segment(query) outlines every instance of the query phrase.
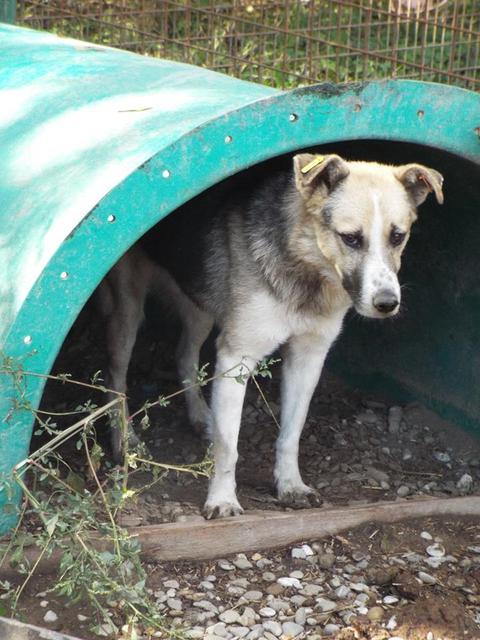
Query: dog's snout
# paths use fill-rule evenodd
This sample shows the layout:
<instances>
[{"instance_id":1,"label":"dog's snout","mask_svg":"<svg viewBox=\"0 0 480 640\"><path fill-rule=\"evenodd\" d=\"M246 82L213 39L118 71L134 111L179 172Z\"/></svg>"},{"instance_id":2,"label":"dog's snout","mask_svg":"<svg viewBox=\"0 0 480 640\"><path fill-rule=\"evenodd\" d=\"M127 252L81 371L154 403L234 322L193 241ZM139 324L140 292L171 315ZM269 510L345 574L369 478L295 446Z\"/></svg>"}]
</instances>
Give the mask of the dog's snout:
<instances>
[{"instance_id":1,"label":"dog's snout","mask_svg":"<svg viewBox=\"0 0 480 640\"><path fill-rule=\"evenodd\" d=\"M374 296L373 301L373 305L379 312L384 313L391 313L397 308L399 304L399 300L395 292L388 290L381 290Z\"/></svg>"}]
</instances>

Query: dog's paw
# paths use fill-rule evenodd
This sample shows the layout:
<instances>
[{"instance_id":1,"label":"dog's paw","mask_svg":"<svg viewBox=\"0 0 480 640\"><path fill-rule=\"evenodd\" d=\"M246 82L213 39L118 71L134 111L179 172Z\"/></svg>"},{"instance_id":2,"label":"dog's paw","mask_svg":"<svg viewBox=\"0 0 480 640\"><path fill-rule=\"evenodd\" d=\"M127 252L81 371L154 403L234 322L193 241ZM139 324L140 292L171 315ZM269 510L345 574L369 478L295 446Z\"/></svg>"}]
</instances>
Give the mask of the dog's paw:
<instances>
[{"instance_id":1,"label":"dog's paw","mask_svg":"<svg viewBox=\"0 0 480 640\"><path fill-rule=\"evenodd\" d=\"M321 506L322 500L318 492L307 485L303 483L299 485L286 484L281 487L277 485L277 492L278 500L282 505L297 509Z\"/></svg>"},{"instance_id":2,"label":"dog's paw","mask_svg":"<svg viewBox=\"0 0 480 640\"><path fill-rule=\"evenodd\" d=\"M236 499L229 501L221 502L207 501L204 506L203 513L204 517L209 520L212 519L236 516L243 514L243 509Z\"/></svg>"}]
</instances>

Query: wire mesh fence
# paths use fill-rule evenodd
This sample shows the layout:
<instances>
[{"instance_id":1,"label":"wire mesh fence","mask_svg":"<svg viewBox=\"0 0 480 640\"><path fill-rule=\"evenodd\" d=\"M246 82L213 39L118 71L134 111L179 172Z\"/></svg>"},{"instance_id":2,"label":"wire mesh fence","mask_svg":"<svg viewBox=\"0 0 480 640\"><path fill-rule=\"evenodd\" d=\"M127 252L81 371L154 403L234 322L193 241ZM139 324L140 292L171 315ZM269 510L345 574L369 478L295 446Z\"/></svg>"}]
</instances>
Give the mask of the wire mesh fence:
<instances>
[{"instance_id":1,"label":"wire mesh fence","mask_svg":"<svg viewBox=\"0 0 480 640\"><path fill-rule=\"evenodd\" d=\"M20 0L17 7L17 23L90 41L204 66L242 78L280 87L290 87L324 81L341 82L390 77L410 78L450 83L472 89L480 89L480 0L167 0Z\"/></svg>"}]
</instances>

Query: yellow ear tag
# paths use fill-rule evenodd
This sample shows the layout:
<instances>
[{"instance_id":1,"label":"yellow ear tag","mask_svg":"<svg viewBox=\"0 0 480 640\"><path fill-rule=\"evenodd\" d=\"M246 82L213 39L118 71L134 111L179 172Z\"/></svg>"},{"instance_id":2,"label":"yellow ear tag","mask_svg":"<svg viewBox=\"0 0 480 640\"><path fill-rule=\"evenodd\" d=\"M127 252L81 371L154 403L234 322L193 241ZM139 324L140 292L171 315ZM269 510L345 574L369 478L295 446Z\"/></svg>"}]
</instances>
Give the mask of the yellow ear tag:
<instances>
[{"instance_id":1,"label":"yellow ear tag","mask_svg":"<svg viewBox=\"0 0 480 640\"><path fill-rule=\"evenodd\" d=\"M311 170L320 164L325 160L325 157L321 155L317 155L316 157L301 169L301 173L304 174L308 173Z\"/></svg>"}]
</instances>

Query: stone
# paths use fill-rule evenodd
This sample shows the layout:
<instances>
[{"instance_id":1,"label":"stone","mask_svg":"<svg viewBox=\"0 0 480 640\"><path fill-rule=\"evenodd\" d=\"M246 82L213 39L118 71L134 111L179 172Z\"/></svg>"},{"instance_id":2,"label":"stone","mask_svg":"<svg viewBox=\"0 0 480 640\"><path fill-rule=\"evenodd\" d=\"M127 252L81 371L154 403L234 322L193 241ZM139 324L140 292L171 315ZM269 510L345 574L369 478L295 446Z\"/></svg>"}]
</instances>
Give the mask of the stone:
<instances>
[{"instance_id":1,"label":"stone","mask_svg":"<svg viewBox=\"0 0 480 640\"><path fill-rule=\"evenodd\" d=\"M421 571L417 574L422 583L430 585L436 584L437 581L435 577L425 572Z\"/></svg>"},{"instance_id":2,"label":"stone","mask_svg":"<svg viewBox=\"0 0 480 640\"><path fill-rule=\"evenodd\" d=\"M275 637L279 637L282 633L282 627L278 622L271 620L269 620L265 622L264 621L263 626L264 630L270 632L268 633L272 633Z\"/></svg>"},{"instance_id":3,"label":"stone","mask_svg":"<svg viewBox=\"0 0 480 640\"><path fill-rule=\"evenodd\" d=\"M322 612L326 612L334 610L337 606L335 602L326 598L316 598L317 608L321 610Z\"/></svg>"},{"instance_id":4,"label":"stone","mask_svg":"<svg viewBox=\"0 0 480 640\"><path fill-rule=\"evenodd\" d=\"M249 569L253 568L253 567L252 563L248 560L244 554L238 554L235 560L233 560L233 563L238 569L243 570Z\"/></svg>"},{"instance_id":5,"label":"stone","mask_svg":"<svg viewBox=\"0 0 480 640\"><path fill-rule=\"evenodd\" d=\"M266 588L266 592L269 594L274 595L274 596L279 595L284 591L285 587L280 584L276 583L273 583Z\"/></svg>"},{"instance_id":6,"label":"stone","mask_svg":"<svg viewBox=\"0 0 480 640\"><path fill-rule=\"evenodd\" d=\"M233 635L234 638L244 638L250 631L251 630L247 627L240 626L236 625L232 625L234 626L228 626L227 629L228 632Z\"/></svg>"},{"instance_id":7,"label":"stone","mask_svg":"<svg viewBox=\"0 0 480 640\"><path fill-rule=\"evenodd\" d=\"M169 598L167 601L167 606L171 609L180 611L182 608L182 603L180 599L176 598Z\"/></svg>"},{"instance_id":8,"label":"stone","mask_svg":"<svg viewBox=\"0 0 480 640\"><path fill-rule=\"evenodd\" d=\"M235 569L235 566L231 563L225 560L219 560L217 564L218 564L219 568L226 571L231 571Z\"/></svg>"},{"instance_id":9,"label":"stone","mask_svg":"<svg viewBox=\"0 0 480 640\"><path fill-rule=\"evenodd\" d=\"M246 592L243 594L243 598L247 601L260 601L263 597L263 593L260 591L255 590L251 590L251 591Z\"/></svg>"},{"instance_id":10,"label":"stone","mask_svg":"<svg viewBox=\"0 0 480 640\"><path fill-rule=\"evenodd\" d=\"M180 586L177 580L168 580L163 583L163 586L168 589L175 589L175 590L179 589Z\"/></svg>"},{"instance_id":11,"label":"stone","mask_svg":"<svg viewBox=\"0 0 480 640\"><path fill-rule=\"evenodd\" d=\"M333 566L335 562L335 555L332 553L322 553L317 556L317 564L323 569L331 569Z\"/></svg>"},{"instance_id":12,"label":"stone","mask_svg":"<svg viewBox=\"0 0 480 640\"><path fill-rule=\"evenodd\" d=\"M283 586L284 587L292 587L297 589L301 589L302 585L298 578L286 577L281 577L277 579L277 583Z\"/></svg>"},{"instance_id":13,"label":"stone","mask_svg":"<svg viewBox=\"0 0 480 640\"><path fill-rule=\"evenodd\" d=\"M323 589L320 585L312 584L306 584L301 591L302 594L306 596L315 596L319 594L319 593L323 591Z\"/></svg>"},{"instance_id":14,"label":"stone","mask_svg":"<svg viewBox=\"0 0 480 640\"><path fill-rule=\"evenodd\" d=\"M434 451L433 456L437 461L442 463L445 464L450 463L451 459L450 455L446 452L442 451Z\"/></svg>"},{"instance_id":15,"label":"stone","mask_svg":"<svg viewBox=\"0 0 480 640\"><path fill-rule=\"evenodd\" d=\"M283 634L286 638L286 639L295 638L304 632L304 627L294 622L288 621L282 624L282 628Z\"/></svg>"},{"instance_id":16,"label":"stone","mask_svg":"<svg viewBox=\"0 0 480 640\"><path fill-rule=\"evenodd\" d=\"M58 616L54 611L50 610L48 610L45 614L43 618L44 621L48 623L56 622L58 620Z\"/></svg>"},{"instance_id":17,"label":"stone","mask_svg":"<svg viewBox=\"0 0 480 640\"><path fill-rule=\"evenodd\" d=\"M379 606L375 606L375 607L370 608L367 614L367 617L372 621L381 621L384 616L384 611L381 606L380 608Z\"/></svg>"},{"instance_id":18,"label":"stone","mask_svg":"<svg viewBox=\"0 0 480 640\"><path fill-rule=\"evenodd\" d=\"M275 616L277 612L272 608L267 606L260 609L259 612L260 616L268 618L274 617Z\"/></svg>"},{"instance_id":19,"label":"stone","mask_svg":"<svg viewBox=\"0 0 480 640\"><path fill-rule=\"evenodd\" d=\"M340 632L340 627L337 625L333 623L328 623L323 629L323 631L324 635L329 636L334 636Z\"/></svg>"},{"instance_id":20,"label":"stone","mask_svg":"<svg viewBox=\"0 0 480 640\"><path fill-rule=\"evenodd\" d=\"M351 591L346 585L342 585L335 589L335 593L337 597L337 598L342 599L346 598L351 592Z\"/></svg>"},{"instance_id":21,"label":"stone","mask_svg":"<svg viewBox=\"0 0 480 640\"><path fill-rule=\"evenodd\" d=\"M385 604L390 605L395 604L399 602L399 598L395 596L391 595L388 595L383 598L384 605Z\"/></svg>"},{"instance_id":22,"label":"stone","mask_svg":"<svg viewBox=\"0 0 480 640\"><path fill-rule=\"evenodd\" d=\"M219 615L219 618L221 622L223 622L228 625L228 624L232 624L238 621L240 617L239 613L235 610L231 609L227 609Z\"/></svg>"},{"instance_id":23,"label":"stone","mask_svg":"<svg viewBox=\"0 0 480 640\"><path fill-rule=\"evenodd\" d=\"M472 490L473 484L473 479L471 475L465 472L457 482L456 484L457 490L458 488L461 493L468 493Z\"/></svg>"},{"instance_id":24,"label":"stone","mask_svg":"<svg viewBox=\"0 0 480 640\"><path fill-rule=\"evenodd\" d=\"M405 485L402 485L398 487L397 491L397 495L402 498L408 496L410 493L410 489L409 487Z\"/></svg>"},{"instance_id":25,"label":"stone","mask_svg":"<svg viewBox=\"0 0 480 640\"><path fill-rule=\"evenodd\" d=\"M201 582L199 586L205 590L213 590L214 588L214 584L213 586L212 582L206 580Z\"/></svg>"},{"instance_id":26,"label":"stone","mask_svg":"<svg viewBox=\"0 0 480 640\"><path fill-rule=\"evenodd\" d=\"M289 574L289 577L298 579L299 580L303 579L304 575L305 574L301 571L297 570L293 571Z\"/></svg>"},{"instance_id":27,"label":"stone","mask_svg":"<svg viewBox=\"0 0 480 640\"><path fill-rule=\"evenodd\" d=\"M427 554L432 557L435 558L441 558L446 555L445 554L445 549L442 545L438 543L434 543L433 545L429 545L426 549Z\"/></svg>"},{"instance_id":28,"label":"stone","mask_svg":"<svg viewBox=\"0 0 480 640\"><path fill-rule=\"evenodd\" d=\"M379 482L387 482L389 481L389 477L387 473L369 465L366 469L367 476Z\"/></svg>"},{"instance_id":29,"label":"stone","mask_svg":"<svg viewBox=\"0 0 480 640\"><path fill-rule=\"evenodd\" d=\"M193 606L203 609L209 612L218 613L218 609L214 604L209 601L205 600L201 600L196 602L195 603L194 601Z\"/></svg>"},{"instance_id":30,"label":"stone","mask_svg":"<svg viewBox=\"0 0 480 640\"><path fill-rule=\"evenodd\" d=\"M403 409L398 406L393 406L389 408L388 417L388 430L390 434L395 435L399 433L401 424L401 421L403 417Z\"/></svg>"}]
</instances>

